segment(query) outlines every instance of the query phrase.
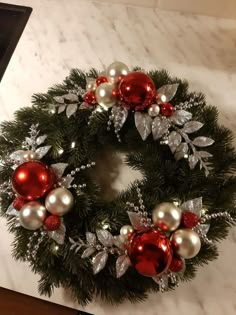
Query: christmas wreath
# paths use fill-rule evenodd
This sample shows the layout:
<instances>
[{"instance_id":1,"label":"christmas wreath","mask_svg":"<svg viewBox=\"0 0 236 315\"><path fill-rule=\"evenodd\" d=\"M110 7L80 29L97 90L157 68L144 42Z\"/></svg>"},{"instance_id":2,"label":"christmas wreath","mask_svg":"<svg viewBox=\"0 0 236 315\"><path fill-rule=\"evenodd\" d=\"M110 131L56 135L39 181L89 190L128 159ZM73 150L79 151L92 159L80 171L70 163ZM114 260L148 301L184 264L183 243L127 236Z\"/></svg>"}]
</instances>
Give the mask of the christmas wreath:
<instances>
[{"instance_id":1,"label":"christmas wreath","mask_svg":"<svg viewBox=\"0 0 236 315\"><path fill-rule=\"evenodd\" d=\"M143 300L150 291L164 291L173 289L179 282L193 279L199 266L214 260L218 255L216 242L226 237L229 227L235 223L235 206L236 180L234 173L236 166L236 156L232 143L232 132L217 123L217 108L206 105L204 97L201 93L189 92L187 82L170 76L165 70L152 71L147 73L138 67L130 71L126 65L120 62L114 62L102 74L93 69L87 73L74 69L63 83L52 88L45 94L33 95L33 107L20 109L16 114L14 121L1 123L0 154L1 212L7 219L10 232L14 233L13 254L16 259L29 262L33 272L40 274L39 293L50 295L55 287L69 288L80 304L87 304L97 295L109 302L121 303L125 298L134 301ZM103 173L107 170L106 161L101 159L103 151L124 153L128 166L142 173L142 179L135 181L126 189L113 198L105 197L101 192L101 186L95 175L99 158Z\"/></svg>"}]
</instances>

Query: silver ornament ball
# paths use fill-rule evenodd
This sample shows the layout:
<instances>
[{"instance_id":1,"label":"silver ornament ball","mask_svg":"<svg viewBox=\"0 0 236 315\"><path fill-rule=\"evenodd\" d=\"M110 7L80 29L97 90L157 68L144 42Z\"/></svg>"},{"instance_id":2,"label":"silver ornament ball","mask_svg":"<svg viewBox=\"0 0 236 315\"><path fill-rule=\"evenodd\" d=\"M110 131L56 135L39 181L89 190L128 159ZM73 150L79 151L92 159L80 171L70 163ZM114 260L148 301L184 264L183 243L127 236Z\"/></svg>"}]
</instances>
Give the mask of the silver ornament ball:
<instances>
[{"instance_id":1,"label":"silver ornament ball","mask_svg":"<svg viewBox=\"0 0 236 315\"><path fill-rule=\"evenodd\" d=\"M189 259L194 257L199 253L201 246L201 241L199 235L194 231L190 229L179 229L172 234L171 240L174 251L180 256L184 258Z\"/></svg>"},{"instance_id":2,"label":"silver ornament ball","mask_svg":"<svg viewBox=\"0 0 236 315\"><path fill-rule=\"evenodd\" d=\"M24 161L38 160L37 159L38 155L35 151L29 150L27 152L26 150L23 154L23 157Z\"/></svg>"},{"instance_id":3,"label":"silver ornament ball","mask_svg":"<svg viewBox=\"0 0 236 315\"><path fill-rule=\"evenodd\" d=\"M121 77L127 75L129 73L129 69L128 66L121 62L117 61L115 62L113 62L107 69L107 75L108 79L110 82L115 83L119 81Z\"/></svg>"},{"instance_id":4,"label":"silver ornament ball","mask_svg":"<svg viewBox=\"0 0 236 315\"><path fill-rule=\"evenodd\" d=\"M148 108L148 112L149 116L154 117L158 116L160 112L160 108L159 105L155 104L153 104Z\"/></svg>"},{"instance_id":5,"label":"silver ornament ball","mask_svg":"<svg viewBox=\"0 0 236 315\"><path fill-rule=\"evenodd\" d=\"M113 96L114 85L106 82L101 84L97 87L95 94L96 94L96 97L97 103L105 109L107 109L111 107L116 104L116 99L114 95Z\"/></svg>"},{"instance_id":6,"label":"silver ornament ball","mask_svg":"<svg viewBox=\"0 0 236 315\"><path fill-rule=\"evenodd\" d=\"M121 239L124 241L124 240L128 240L128 239L134 232L134 230L132 226L130 225L125 225L121 227L120 232Z\"/></svg>"},{"instance_id":7,"label":"silver ornament ball","mask_svg":"<svg viewBox=\"0 0 236 315\"><path fill-rule=\"evenodd\" d=\"M19 218L21 226L22 226L26 229L31 230L36 230L40 228L43 224L44 221L46 217L46 209L43 205L38 202L34 201L28 203L23 206L19 213Z\"/></svg>"},{"instance_id":8,"label":"silver ornament ball","mask_svg":"<svg viewBox=\"0 0 236 315\"><path fill-rule=\"evenodd\" d=\"M96 84L96 80L93 78L89 78L87 79L86 90L89 91L94 90L92 91L96 90L97 85Z\"/></svg>"},{"instance_id":9,"label":"silver ornament ball","mask_svg":"<svg viewBox=\"0 0 236 315\"><path fill-rule=\"evenodd\" d=\"M179 226L181 222L181 219L182 213L181 209L177 207L173 204L168 202L164 202L164 203L159 204L154 208L152 213L153 223L159 228L165 231L172 231L176 230Z\"/></svg>"},{"instance_id":10,"label":"silver ornament ball","mask_svg":"<svg viewBox=\"0 0 236 315\"><path fill-rule=\"evenodd\" d=\"M73 206L74 202L74 198L72 194L69 190L66 189L61 187L62 188L57 188L51 191L47 196L45 202L46 209L52 214L55 215L62 216L69 212Z\"/></svg>"}]
</instances>

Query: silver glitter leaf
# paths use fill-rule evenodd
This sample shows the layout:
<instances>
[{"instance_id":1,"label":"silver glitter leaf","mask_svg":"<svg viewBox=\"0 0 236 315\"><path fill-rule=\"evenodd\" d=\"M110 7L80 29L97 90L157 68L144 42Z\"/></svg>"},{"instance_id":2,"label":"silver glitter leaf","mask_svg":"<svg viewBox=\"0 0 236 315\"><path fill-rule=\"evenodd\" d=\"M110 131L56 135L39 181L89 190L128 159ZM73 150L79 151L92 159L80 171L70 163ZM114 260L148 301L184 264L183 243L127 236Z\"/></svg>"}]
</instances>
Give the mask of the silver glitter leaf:
<instances>
[{"instance_id":1,"label":"silver glitter leaf","mask_svg":"<svg viewBox=\"0 0 236 315\"><path fill-rule=\"evenodd\" d=\"M88 243L88 244L93 245L97 244L96 243L96 235L90 232L86 232L86 239Z\"/></svg>"},{"instance_id":2,"label":"silver glitter leaf","mask_svg":"<svg viewBox=\"0 0 236 315\"><path fill-rule=\"evenodd\" d=\"M147 223L142 215L143 214L141 214L134 212L129 212L129 211L127 212L132 226L134 229L141 232L149 230L151 226L151 223Z\"/></svg>"},{"instance_id":3,"label":"silver glitter leaf","mask_svg":"<svg viewBox=\"0 0 236 315\"><path fill-rule=\"evenodd\" d=\"M77 110L78 106L78 104L70 104L67 106L66 113L67 117L69 118L73 115L74 115Z\"/></svg>"},{"instance_id":4,"label":"silver glitter leaf","mask_svg":"<svg viewBox=\"0 0 236 315\"><path fill-rule=\"evenodd\" d=\"M65 240L66 227L65 227L64 223L61 223L60 227L58 227L60 228L54 231L49 231L47 232L48 236L56 242L61 245L63 245Z\"/></svg>"},{"instance_id":5,"label":"silver glitter leaf","mask_svg":"<svg viewBox=\"0 0 236 315\"><path fill-rule=\"evenodd\" d=\"M82 259L88 258L89 257L95 253L96 249L97 248L92 247L88 247L90 248L85 249L81 256Z\"/></svg>"},{"instance_id":6,"label":"silver glitter leaf","mask_svg":"<svg viewBox=\"0 0 236 315\"><path fill-rule=\"evenodd\" d=\"M11 154L10 155L10 159L17 163L17 162L21 162L23 158L23 154L26 152L22 150L18 150L16 151Z\"/></svg>"},{"instance_id":7,"label":"silver glitter leaf","mask_svg":"<svg viewBox=\"0 0 236 315\"><path fill-rule=\"evenodd\" d=\"M185 156L188 152L188 147L187 143L181 143L176 150L176 152L174 156L177 161L183 158L185 158Z\"/></svg>"},{"instance_id":8,"label":"silver glitter leaf","mask_svg":"<svg viewBox=\"0 0 236 315\"><path fill-rule=\"evenodd\" d=\"M47 135L41 135L43 136L39 136L36 140L36 143L38 146L44 143L47 138Z\"/></svg>"},{"instance_id":9,"label":"silver glitter leaf","mask_svg":"<svg viewBox=\"0 0 236 315\"><path fill-rule=\"evenodd\" d=\"M189 112L184 110L176 110L174 114L170 117L170 119L174 124L179 125L183 125L192 118L192 113Z\"/></svg>"},{"instance_id":10,"label":"silver glitter leaf","mask_svg":"<svg viewBox=\"0 0 236 315\"><path fill-rule=\"evenodd\" d=\"M52 164L51 167L58 178L61 178L64 173L65 170L68 165L67 163L55 163L57 164Z\"/></svg>"},{"instance_id":11,"label":"silver glitter leaf","mask_svg":"<svg viewBox=\"0 0 236 315\"><path fill-rule=\"evenodd\" d=\"M72 175L68 174L67 176L62 178L62 186L65 188L70 188L72 181L73 183L74 177Z\"/></svg>"},{"instance_id":12,"label":"silver glitter leaf","mask_svg":"<svg viewBox=\"0 0 236 315\"><path fill-rule=\"evenodd\" d=\"M199 156L202 158L208 158L212 157L212 154L208 153L210 152L204 151L198 151Z\"/></svg>"},{"instance_id":13,"label":"silver glitter leaf","mask_svg":"<svg viewBox=\"0 0 236 315\"><path fill-rule=\"evenodd\" d=\"M195 121L188 121L190 122L186 122L182 130L183 131L186 133L189 133L187 134L195 132L202 128L203 124L201 122Z\"/></svg>"},{"instance_id":14,"label":"silver glitter leaf","mask_svg":"<svg viewBox=\"0 0 236 315\"><path fill-rule=\"evenodd\" d=\"M160 286L160 289L164 291L167 290L168 286L168 276L165 274L164 274L160 276L158 275L151 278Z\"/></svg>"},{"instance_id":15,"label":"silver glitter leaf","mask_svg":"<svg viewBox=\"0 0 236 315\"><path fill-rule=\"evenodd\" d=\"M60 105L58 108L58 114L59 114L65 111L66 107L66 105Z\"/></svg>"},{"instance_id":16,"label":"silver glitter leaf","mask_svg":"<svg viewBox=\"0 0 236 315\"><path fill-rule=\"evenodd\" d=\"M136 112L135 115L135 125L143 141L145 141L150 134L152 129L152 118L146 113Z\"/></svg>"},{"instance_id":17,"label":"silver glitter leaf","mask_svg":"<svg viewBox=\"0 0 236 315\"><path fill-rule=\"evenodd\" d=\"M182 139L181 135L177 132L176 131L172 131L169 136L168 139L168 144L172 153L174 153L175 152L177 148L180 144L182 140Z\"/></svg>"},{"instance_id":18,"label":"silver glitter leaf","mask_svg":"<svg viewBox=\"0 0 236 315\"><path fill-rule=\"evenodd\" d=\"M117 125L119 129L117 130L121 130L128 116L128 112L127 108L119 106L113 106L111 112L114 117L113 121L115 125Z\"/></svg>"},{"instance_id":19,"label":"silver glitter leaf","mask_svg":"<svg viewBox=\"0 0 236 315\"><path fill-rule=\"evenodd\" d=\"M100 243L106 247L111 247L113 244L113 235L107 230L101 229L96 231L97 237Z\"/></svg>"},{"instance_id":20,"label":"silver glitter leaf","mask_svg":"<svg viewBox=\"0 0 236 315\"><path fill-rule=\"evenodd\" d=\"M64 99L63 96L56 96L52 98L58 103L63 104L64 103Z\"/></svg>"},{"instance_id":21,"label":"silver glitter leaf","mask_svg":"<svg viewBox=\"0 0 236 315\"><path fill-rule=\"evenodd\" d=\"M43 158L48 152L51 148L51 145L47 145L49 146L38 147L40 148L36 149L37 156L39 160Z\"/></svg>"},{"instance_id":22,"label":"silver glitter leaf","mask_svg":"<svg viewBox=\"0 0 236 315\"><path fill-rule=\"evenodd\" d=\"M72 102L77 102L78 100L78 96L76 94L70 93L69 94L63 95L64 99L65 99Z\"/></svg>"},{"instance_id":23,"label":"silver glitter leaf","mask_svg":"<svg viewBox=\"0 0 236 315\"><path fill-rule=\"evenodd\" d=\"M190 169L193 170L197 164L199 160L197 156L193 154L189 156L188 160Z\"/></svg>"},{"instance_id":24,"label":"silver glitter leaf","mask_svg":"<svg viewBox=\"0 0 236 315\"><path fill-rule=\"evenodd\" d=\"M30 147L34 145L34 139L30 138L31 137L27 137L26 136L25 141Z\"/></svg>"},{"instance_id":25,"label":"silver glitter leaf","mask_svg":"<svg viewBox=\"0 0 236 315\"><path fill-rule=\"evenodd\" d=\"M121 257L120 255L116 261L116 277L119 278L123 276L131 265L131 263L130 258L126 255L122 255Z\"/></svg>"},{"instance_id":26,"label":"silver glitter leaf","mask_svg":"<svg viewBox=\"0 0 236 315\"><path fill-rule=\"evenodd\" d=\"M203 235L207 235L208 232L210 228L210 224L201 224L197 226L198 230L200 230Z\"/></svg>"},{"instance_id":27,"label":"silver glitter leaf","mask_svg":"<svg viewBox=\"0 0 236 315\"><path fill-rule=\"evenodd\" d=\"M212 145L214 142L214 140L208 137L201 136L199 137L198 137L193 140L193 144L196 146L201 147L206 147Z\"/></svg>"},{"instance_id":28,"label":"silver glitter leaf","mask_svg":"<svg viewBox=\"0 0 236 315\"><path fill-rule=\"evenodd\" d=\"M15 223L14 224L15 228L21 227L20 220L20 218L18 217L15 218Z\"/></svg>"},{"instance_id":29,"label":"silver glitter leaf","mask_svg":"<svg viewBox=\"0 0 236 315\"><path fill-rule=\"evenodd\" d=\"M19 211L17 211L14 207L12 202L8 208L6 212L6 215L10 216L19 217Z\"/></svg>"},{"instance_id":30,"label":"silver glitter leaf","mask_svg":"<svg viewBox=\"0 0 236 315\"><path fill-rule=\"evenodd\" d=\"M170 84L164 85L160 88L157 91L158 98L163 102L169 102L175 95L179 85L178 83L174 84Z\"/></svg>"},{"instance_id":31,"label":"silver glitter leaf","mask_svg":"<svg viewBox=\"0 0 236 315\"><path fill-rule=\"evenodd\" d=\"M196 199L189 200L185 202L180 206L183 211L189 211L194 213L199 217L201 217L202 203L202 197L198 197L200 198L194 198Z\"/></svg>"},{"instance_id":32,"label":"silver glitter leaf","mask_svg":"<svg viewBox=\"0 0 236 315\"><path fill-rule=\"evenodd\" d=\"M108 253L106 251L102 251L98 253L92 260L93 269L93 273L95 274L99 273L102 269L104 269L105 266L108 259Z\"/></svg>"},{"instance_id":33,"label":"silver glitter leaf","mask_svg":"<svg viewBox=\"0 0 236 315\"><path fill-rule=\"evenodd\" d=\"M167 133L169 127L168 123L166 119L162 119L159 117L157 117L153 120L152 125L152 129L153 139L156 140L160 138L166 133Z\"/></svg>"},{"instance_id":34,"label":"silver glitter leaf","mask_svg":"<svg viewBox=\"0 0 236 315\"><path fill-rule=\"evenodd\" d=\"M79 108L79 110L84 110L82 109L90 110L94 109L94 106L92 106L85 102L81 103L81 104Z\"/></svg>"},{"instance_id":35,"label":"silver glitter leaf","mask_svg":"<svg viewBox=\"0 0 236 315\"><path fill-rule=\"evenodd\" d=\"M121 237L121 235L117 235L113 237L113 244L120 249L124 250L125 248L125 244Z\"/></svg>"}]
</instances>

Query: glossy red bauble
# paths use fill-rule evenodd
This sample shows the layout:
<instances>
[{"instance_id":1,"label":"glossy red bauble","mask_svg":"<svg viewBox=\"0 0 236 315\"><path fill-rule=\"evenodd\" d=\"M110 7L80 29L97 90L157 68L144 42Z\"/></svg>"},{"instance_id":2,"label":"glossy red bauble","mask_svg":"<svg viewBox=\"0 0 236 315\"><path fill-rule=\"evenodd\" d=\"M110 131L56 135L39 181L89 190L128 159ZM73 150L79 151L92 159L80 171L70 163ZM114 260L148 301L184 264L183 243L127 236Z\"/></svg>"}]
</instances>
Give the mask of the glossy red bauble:
<instances>
[{"instance_id":1,"label":"glossy red bauble","mask_svg":"<svg viewBox=\"0 0 236 315\"><path fill-rule=\"evenodd\" d=\"M174 106L172 104L168 103L164 103L160 105L160 111L161 115L166 116L164 117L169 117L173 115L175 110Z\"/></svg>"},{"instance_id":2,"label":"glossy red bauble","mask_svg":"<svg viewBox=\"0 0 236 315\"><path fill-rule=\"evenodd\" d=\"M85 94L83 98L85 102L89 104L89 105L93 105L96 104L96 97L94 91L90 90L92 91L89 91Z\"/></svg>"},{"instance_id":3,"label":"glossy red bauble","mask_svg":"<svg viewBox=\"0 0 236 315\"><path fill-rule=\"evenodd\" d=\"M131 238L130 243L128 249L128 254L134 268L142 275L152 277L160 274L169 269L172 258L172 249L170 241L162 232L155 230L150 231L136 234Z\"/></svg>"},{"instance_id":4,"label":"glossy red bauble","mask_svg":"<svg viewBox=\"0 0 236 315\"><path fill-rule=\"evenodd\" d=\"M97 86L98 86L103 83L108 82L108 81L107 77L103 76L99 76L96 80L96 82Z\"/></svg>"},{"instance_id":5,"label":"glossy red bauble","mask_svg":"<svg viewBox=\"0 0 236 315\"><path fill-rule=\"evenodd\" d=\"M194 213L189 211L187 211L182 214L182 221L183 225L187 228L192 228L196 226L198 224L199 220L198 216Z\"/></svg>"},{"instance_id":6,"label":"glossy red bauble","mask_svg":"<svg viewBox=\"0 0 236 315\"><path fill-rule=\"evenodd\" d=\"M51 188L53 184L53 180L54 176L53 176L52 172L48 166L38 161L31 161L24 163L17 167L13 175L12 180L12 184L13 188L18 195L27 200L36 200L44 196L47 191Z\"/></svg>"},{"instance_id":7,"label":"glossy red bauble","mask_svg":"<svg viewBox=\"0 0 236 315\"><path fill-rule=\"evenodd\" d=\"M137 110L143 109L151 104L155 95L155 85L153 81L149 76L144 73L140 72L132 72L125 76L121 81L119 87L119 92L121 99L126 107Z\"/></svg>"},{"instance_id":8,"label":"glossy red bauble","mask_svg":"<svg viewBox=\"0 0 236 315\"><path fill-rule=\"evenodd\" d=\"M169 270L172 272L177 273L181 271L182 271L182 270L184 266L184 260L180 257L173 257L173 258L169 267Z\"/></svg>"},{"instance_id":9,"label":"glossy red bauble","mask_svg":"<svg viewBox=\"0 0 236 315\"><path fill-rule=\"evenodd\" d=\"M18 210L19 212L21 209L27 202L24 198L20 197L18 197L13 201L13 205L14 209Z\"/></svg>"},{"instance_id":10,"label":"glossy red bauble","mask_svg":"<svg viewBox=\"0 0 236 315\"><path fill-rule=\"evenodd\" d=\"M59 228L61 224L61 218L59 216L53 215L51 215L47 217L44 223L44 225L48 231L54 231L58 229L59 229Z\"/></svg>"}]
</instances>

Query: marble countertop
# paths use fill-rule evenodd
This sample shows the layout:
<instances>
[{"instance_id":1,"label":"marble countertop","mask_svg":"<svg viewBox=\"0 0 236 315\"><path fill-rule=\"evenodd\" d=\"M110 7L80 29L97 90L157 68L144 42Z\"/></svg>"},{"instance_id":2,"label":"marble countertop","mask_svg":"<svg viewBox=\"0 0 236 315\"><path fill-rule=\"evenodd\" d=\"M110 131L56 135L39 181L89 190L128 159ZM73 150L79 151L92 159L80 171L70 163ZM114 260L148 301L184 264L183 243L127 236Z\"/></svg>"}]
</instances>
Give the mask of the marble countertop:
<instances>
[{"instance_id":1,"label":"marble countertop","mask_svg":"<svg viewBox=\"0 0 236 315\"><path fill-rule=\"evenodd\" d=\"M78 67L86 70L92 67L102 68L115 60L120 60L131 66L139 65L146 69L157 68L165 68L174 75L188 79L191 88L202 91L206 94L208 101L218 107L221 121L236 132L236 21L223 19L188 15L146 8L79 0L7 0L8 3L23 4L33 7L34 11L0 85L0 120L12 118L13 112L20 107L30 105L31 95L36 92L45 92L53 83L60 83L72 67ZM147 301L141 304L132 305L128 302L117 307L108 305L98 300L84 310L97 315L118 314L179 315L219 315L223 314L232 315L236 313L236 285L234 280L236 276L236 230L232 230L228 239L220 244L220 258L204 268L200 268L195 281L182 284L176 291L163 294L150 295ZM0 237L1 241L0 260L0 286L38 297L37 286L38 276L33 275L26 264L15 262L11 257L11 246L12 236L7 231L4 220L0 218ZM63 290L57 289L50 301L79 309L82 308L72 301Z\"/></svg>"}]
</instances>

